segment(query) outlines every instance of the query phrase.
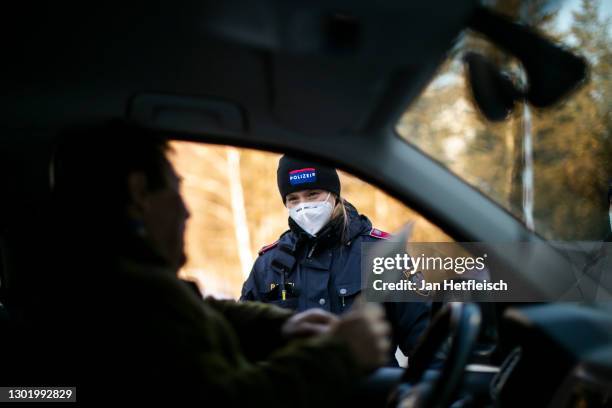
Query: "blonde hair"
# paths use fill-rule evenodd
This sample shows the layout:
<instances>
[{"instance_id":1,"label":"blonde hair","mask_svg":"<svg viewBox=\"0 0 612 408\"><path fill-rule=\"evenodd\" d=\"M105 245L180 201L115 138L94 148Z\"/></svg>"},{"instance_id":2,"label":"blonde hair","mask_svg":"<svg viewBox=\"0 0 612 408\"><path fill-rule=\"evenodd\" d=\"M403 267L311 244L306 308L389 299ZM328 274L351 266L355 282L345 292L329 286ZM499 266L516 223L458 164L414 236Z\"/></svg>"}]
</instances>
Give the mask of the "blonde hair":
<instances>
[{"instance_id":1,"label":"blonde hair","mask_svg":"<svg viewBox=\"0 0 612 408\"><path fill-rule=\"evenodd\" d=\"M347 211L346 206L346 200L339 195L333 194L336 200L335 206L332 215L331 219L334 220L339 217L343 217L341 239L342 244L344 244L346 240L348 231L349 220Z\"/></svg>"}]
</instances>

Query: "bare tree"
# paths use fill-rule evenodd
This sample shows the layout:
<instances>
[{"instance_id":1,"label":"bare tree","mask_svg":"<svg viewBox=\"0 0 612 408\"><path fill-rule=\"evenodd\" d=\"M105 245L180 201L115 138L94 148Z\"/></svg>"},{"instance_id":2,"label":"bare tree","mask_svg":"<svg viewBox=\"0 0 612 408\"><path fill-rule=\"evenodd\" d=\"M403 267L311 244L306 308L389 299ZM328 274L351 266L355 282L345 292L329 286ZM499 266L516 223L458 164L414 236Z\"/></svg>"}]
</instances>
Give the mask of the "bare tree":
<instances>
[{"instance_id":1,"label":"bare tree","mask_svg":"<svg viewBox=\"0 0 612 408\"><path fill-rule=\"evenodd\" d=\"M227 174L230 193L230 200L233 218L235 236L237 245L236 245L243 275L246 279L251 269L253 262L253 255L251 249L249 228L247 220L243 188L241 179L240 158L240 153L238 149L231 147L226 148L227 162Z\"/></svg>"}]
</instances>

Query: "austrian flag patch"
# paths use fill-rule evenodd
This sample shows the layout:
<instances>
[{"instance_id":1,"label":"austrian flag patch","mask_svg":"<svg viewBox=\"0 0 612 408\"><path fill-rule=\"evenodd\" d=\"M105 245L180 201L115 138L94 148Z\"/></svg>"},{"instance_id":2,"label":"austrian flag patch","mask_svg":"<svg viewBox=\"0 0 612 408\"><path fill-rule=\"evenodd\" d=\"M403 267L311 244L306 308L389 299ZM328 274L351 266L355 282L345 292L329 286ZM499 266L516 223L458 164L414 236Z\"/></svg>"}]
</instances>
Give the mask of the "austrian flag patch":
<instances>
[{"instance_id":1,"label":"austrian flag patch","mask_svg":"<svg viewBox=\"0 0 612 408\"><path fill-rule=\"evenodd\" d=\"M289 172L289 180L290 184L294 186L300 184L316 182L316 168L304 168L295 170Z\"/></svg>"}]
</instances>

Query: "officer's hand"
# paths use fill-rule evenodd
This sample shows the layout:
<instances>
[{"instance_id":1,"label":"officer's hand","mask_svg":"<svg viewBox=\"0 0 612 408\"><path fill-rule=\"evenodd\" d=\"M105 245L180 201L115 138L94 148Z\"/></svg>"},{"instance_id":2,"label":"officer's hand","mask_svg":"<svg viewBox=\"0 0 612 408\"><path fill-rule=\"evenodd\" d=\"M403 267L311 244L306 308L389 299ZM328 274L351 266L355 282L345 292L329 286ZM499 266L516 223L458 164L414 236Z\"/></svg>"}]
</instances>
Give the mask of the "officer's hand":
<instances>
[{"instance_id":1,"label":"officer's hand","mask_svg":"<svg viewBox=\"0 0 612 408\"><path fill-rule=\"evenodd\" d=\"M311 309L294 315L286 321L281 330L283 337L288 338L308 337L328 333L333 325L339 320L336 316L321 309Z\"/></svg>"},{"instance_id":2,"label":"officer's hand","mask_svg":"<svg viewBox=\"0 0 612 408\"><path fill-rule=\"evenodd\" d=\"M347 343L354 356L356 361L364 370L369 371L384 365L387 361L389 357L390 342L389 338L391 331L389 323L385 319L384 309L379 304L356 302L351 310L343 316L330 332L331 335L341 339Z\"/></svg>"}]
</instances>

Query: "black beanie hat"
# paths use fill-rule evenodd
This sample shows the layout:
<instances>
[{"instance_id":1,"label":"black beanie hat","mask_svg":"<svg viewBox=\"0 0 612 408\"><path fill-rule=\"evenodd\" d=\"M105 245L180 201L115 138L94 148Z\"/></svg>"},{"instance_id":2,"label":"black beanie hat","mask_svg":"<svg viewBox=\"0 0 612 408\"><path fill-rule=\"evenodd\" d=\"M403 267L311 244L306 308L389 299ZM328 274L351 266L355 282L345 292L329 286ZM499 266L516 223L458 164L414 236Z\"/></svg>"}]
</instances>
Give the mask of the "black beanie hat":
<instances>
[{"instance_id":1,"label":"black beanie hat","mask_svg":"<svg viewBox=\"0 0 612 408\"><path fill-rule=\"evenodd\" d=\"M331 168L312 162L294 158L284 155L279 161L277 173L277 183L281 197L284 203L287 195L291 193L308 189L322 189L333 193L339 196L341 190L339 178L335 169Z\"/></svg>"}]
</instances>

